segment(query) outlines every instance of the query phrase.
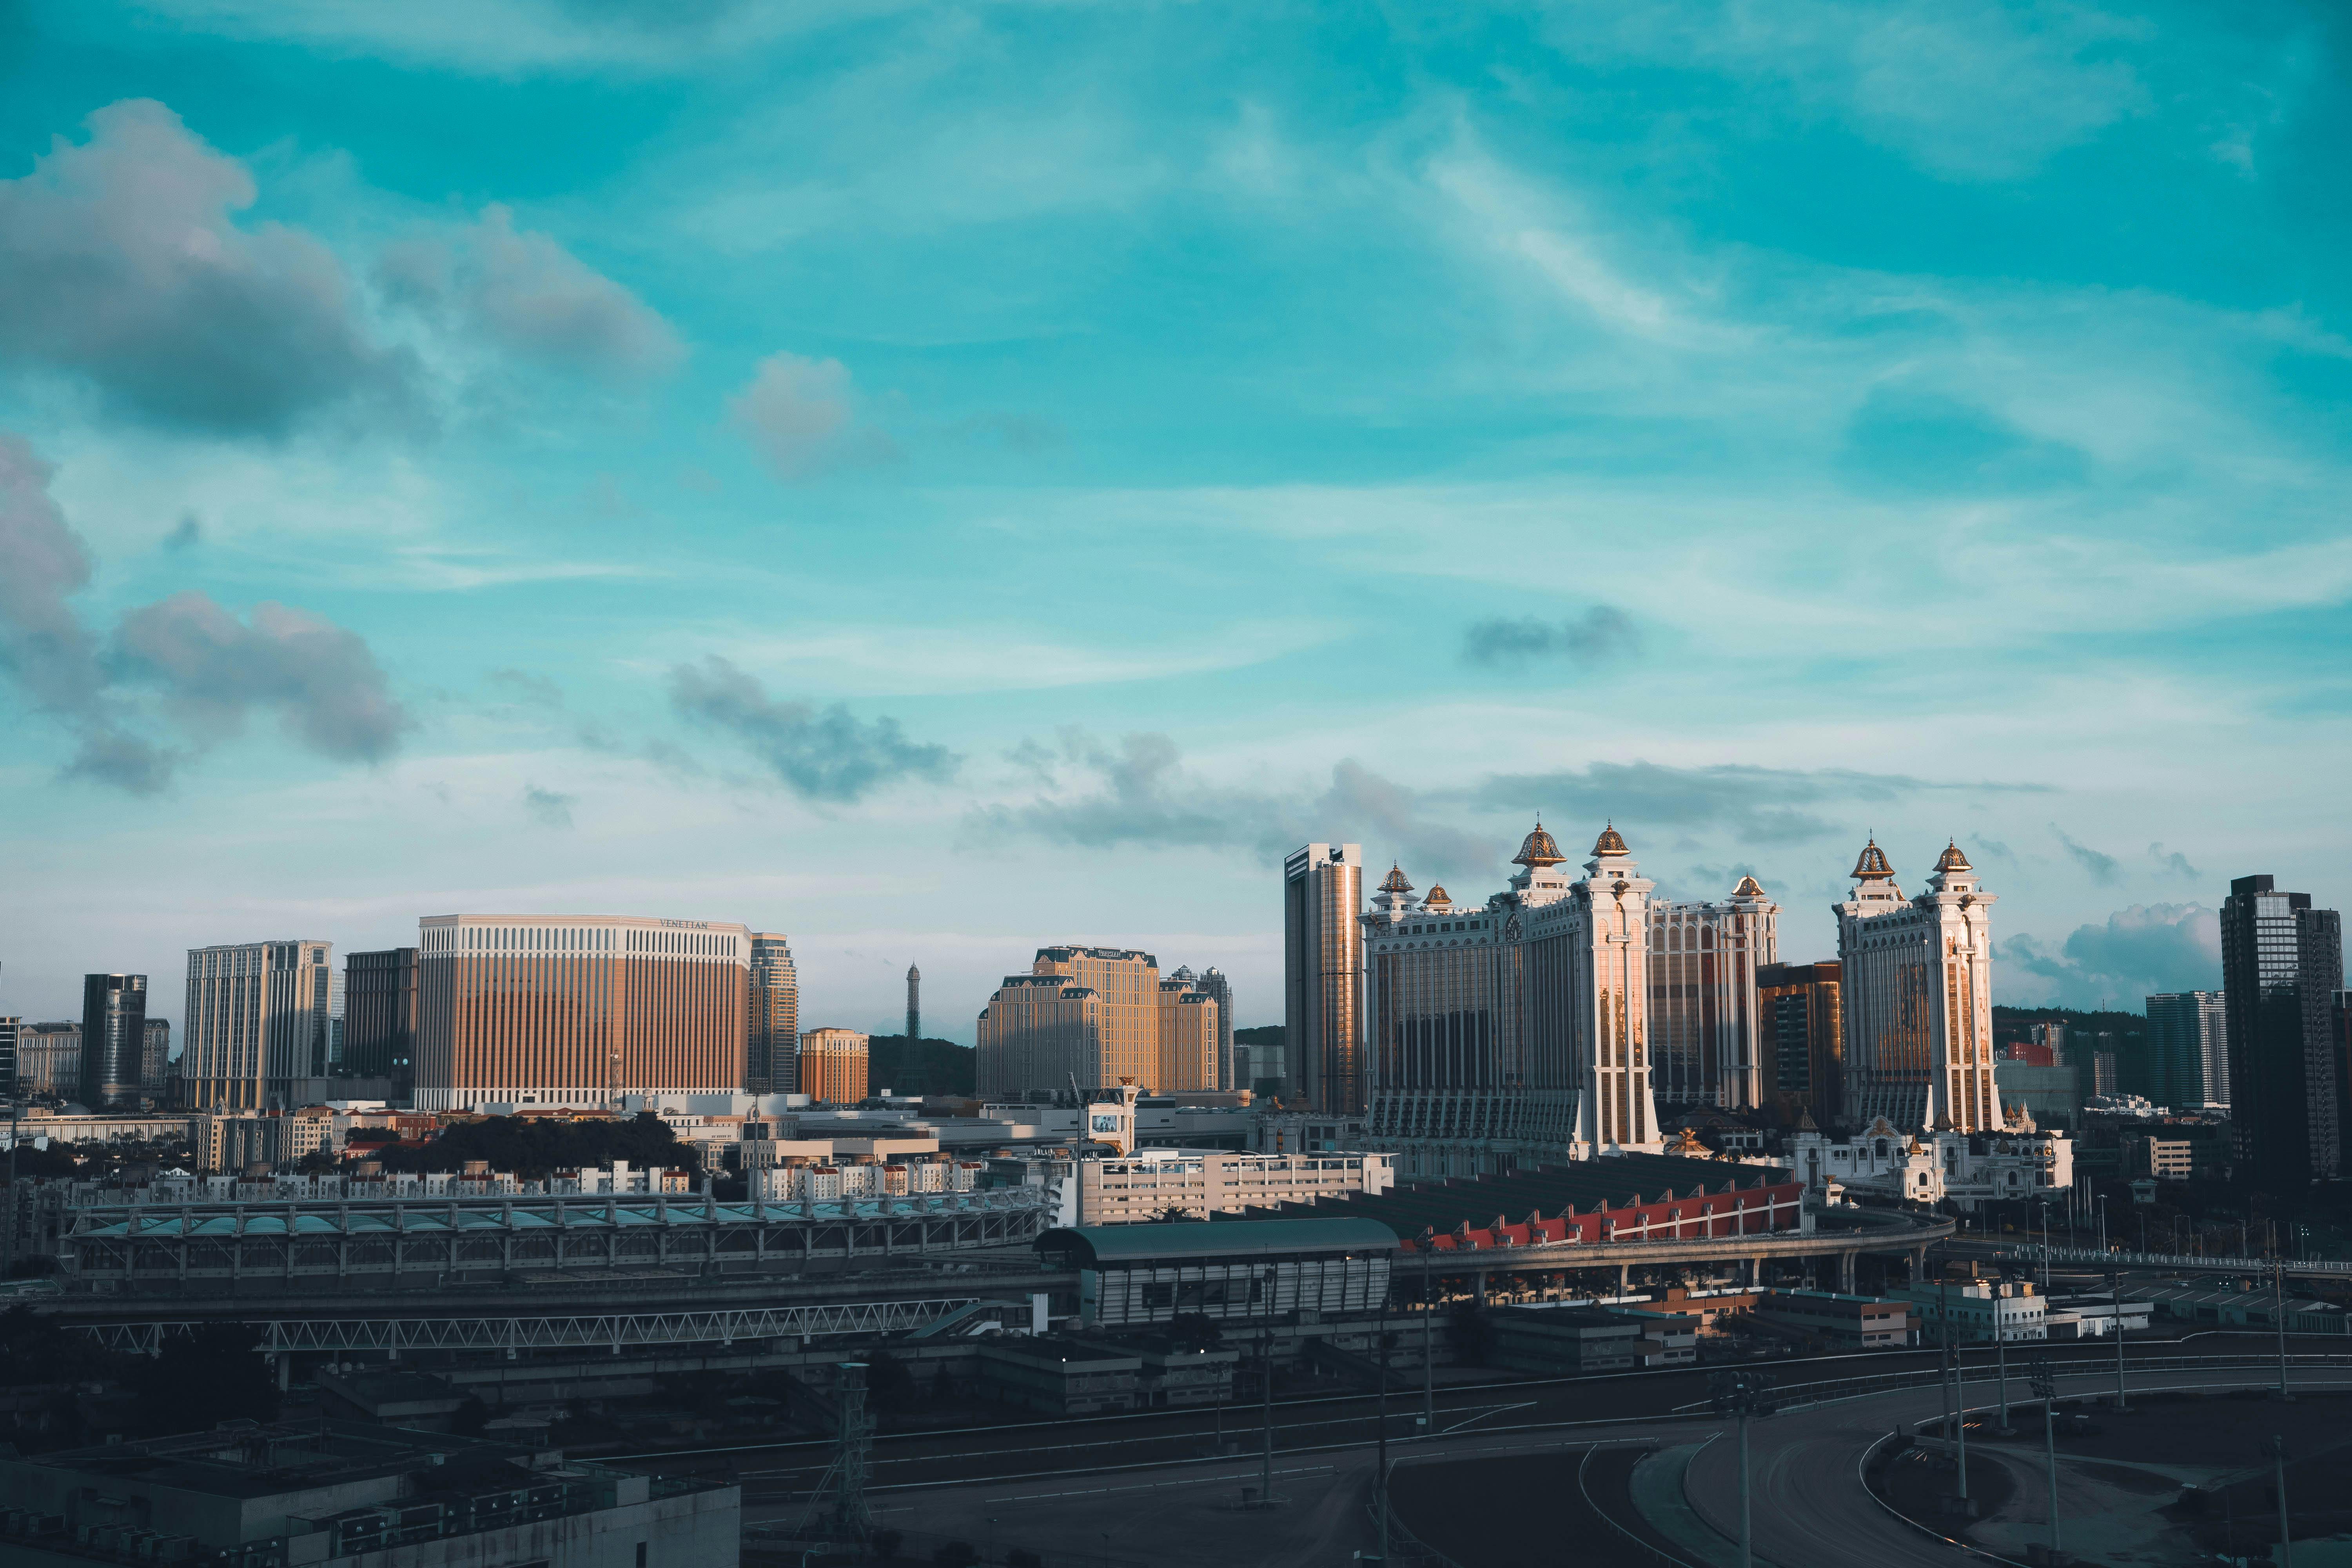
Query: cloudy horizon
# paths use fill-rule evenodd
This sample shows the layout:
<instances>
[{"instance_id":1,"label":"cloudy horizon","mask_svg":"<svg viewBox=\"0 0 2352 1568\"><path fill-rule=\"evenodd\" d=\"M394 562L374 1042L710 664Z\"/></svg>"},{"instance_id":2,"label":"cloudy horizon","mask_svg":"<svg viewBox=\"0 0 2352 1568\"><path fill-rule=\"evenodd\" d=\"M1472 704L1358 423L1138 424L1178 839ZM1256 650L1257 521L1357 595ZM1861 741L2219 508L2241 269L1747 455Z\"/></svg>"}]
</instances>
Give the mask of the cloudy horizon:
<instances>
[{"instance_id":1,"label":"cloudy horizon","mask_svg":"<svg viewBox=\"0 0 2352 1568\"><path fill-rule=\"evenodd\" d=\"M730 920L791 935L812 1022L895 1029L907 963L924 970L926 1032L966 1041L992 982L1059 941L1132 946L1233 976L1240 1024L1280 1022L1280 857L1318 838L1482 900L1539 812L1574 859L1610 820L1671 897L1719 897L1751 873L1780 905L1784 958L1833 956L1832 905L1874 833L1909 892L1956 840L1994 892L1999 1002L2085 1006L2221 984L2214 912L2231 878L2263 871L2336 909L2352 898L2342 790L2352 704L2352 279L2339 154L2352 131L2347 26L2326 7L1671 3L1273 12L420 0L400 6L33 1L0 29L0 706L8 911L0 920L0 1013L74 1017L84 972L140 970L175 1024L186 947L299 935L352 951L412 942L421 915L506 910Z\"/></svg>"}]
</instances>

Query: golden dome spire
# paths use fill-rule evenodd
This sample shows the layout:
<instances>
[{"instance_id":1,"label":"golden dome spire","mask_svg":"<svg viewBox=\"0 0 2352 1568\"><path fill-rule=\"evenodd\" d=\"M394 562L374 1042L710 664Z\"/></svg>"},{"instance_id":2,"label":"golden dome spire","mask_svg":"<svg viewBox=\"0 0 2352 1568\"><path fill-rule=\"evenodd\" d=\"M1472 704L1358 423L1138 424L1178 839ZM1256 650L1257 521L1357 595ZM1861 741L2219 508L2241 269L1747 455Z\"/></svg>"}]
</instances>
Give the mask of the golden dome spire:
<instances>
[{"instance_id":1,"label":"golden dome spire","mask_svg":"<svg viewBox=\"0 0 2352 1568\"><path fill-rule=\"evenodd\" d=\"M1397 863L1393 862L1391 869L1379 885L1379 891L1393 894L1411 892L1414 886L1407 879Z\"/></svg>"},{"instance_id":2,"label":"golden dome spire","mask_svg":"<svg viewBox=\"0 0 2352 1568\"><path fill-rule=\"evenodd\" d=\"M1936 868L1938 872L1972 871L1973 868L1963 852L1958 850L1956 839L1952 839L1937 861Z\"/></svg>"},{"instance_id":3,"label":"golden dome spire","mask_svg":"<svg viewBox=\"0 0 2352 1568\"><path fill-rule=\"evenodd\" d=\"M1591 852L1595 856L1622 856L1630 854L1630 850L1622 836L1613 828L1613 821L1604 826L1603 832L1596 840Z\"/></svg>"},{"instance_id":4,"label":"golden dome spire","mask_svg":"<svg viewBox=\"0 0 2352 1568\"><path fill-rule=\"evenodd\" d=\"M1764 889L1752 875L1744 875L1734 890L1733 897L1764 897Z\"/></svg>"},{"instance_id":5,"label":"golden dome spire","mask_svg":"<svg viewBox=\"0 0 2352 1568\"><path fill-rule=\"evenodd\" d=\"M1873 835L1859 857L1851 877L1859 879L1873 879L1894 877L1894 871L1884 851L1876 845Z\"/></svg>"},{"instance_id":6,"label":"golden dome spire","mask_svg":"<svg viewBox=\"0 0 2352 1568\"><path fill-rule=\"evenodd\" d=\"M1450 907L1451 901L1450 897L1440 883L1433 886L1423 901L1426 906L1433 908L1444 906Z\"/></svg>"},{"instance_id":7,"label":"golden dome spire","mask_svg":"<svg viewBox=\"0 0 2352 1568\"><path fill-rule=\"evenodd\" d=\"M1561 863L1565 859L1552 836L1542 827L1538 817L1536 826L1524 840L1513 862L1532 868L1538 868Z\"/></svg>"}]
</instances>

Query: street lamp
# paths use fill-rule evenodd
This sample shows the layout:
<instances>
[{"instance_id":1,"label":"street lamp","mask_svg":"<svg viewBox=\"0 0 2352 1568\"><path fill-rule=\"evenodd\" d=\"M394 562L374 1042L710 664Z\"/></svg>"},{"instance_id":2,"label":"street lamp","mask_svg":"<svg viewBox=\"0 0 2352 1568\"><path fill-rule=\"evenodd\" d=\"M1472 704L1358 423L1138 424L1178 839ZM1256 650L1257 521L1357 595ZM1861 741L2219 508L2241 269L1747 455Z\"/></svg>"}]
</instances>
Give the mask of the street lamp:
<instances>
[{"instance_id":1,"label":"street lamp","mask_svg":"<svg viewBox=\"0 0 2352 1568\"><path fill-rule=\"evenodd\" d=\"M2276 1436L2265 1446L2265 1449L2274 1460L2280 1536L2280 1568L2293 1568L2289 1525L2289 1514L2284 1467L2286 1455L2286 1446L2283 1436Z\"/></svg>"},{"instance_id":2,"label":"street lamp","mask_svg":"<svg viewBox=\"0 0 2352 1568\"><path fill-rule=\"evenodd\" d=\"M2036 1395L2043 1401L2045 1408L2045 1441L2049 1504L2049 1556L2053 1563L2060 1560L2061 1551L2057 1478L2054 1451L2055 1376L2050 1355L2045 1351L2032 1357L2030 1371L2031 1382Z\"/></svg>"},{"instance_id":3,"label":"street lamp","mask_svg":"<svg viewBox=\"0 0 2352 1568\"><path fill-rule=\"evenodd\" d=\"M1710 1405L1717 1415L1731 1415L1737 1417L1739 1458L1739 1568L1753 1568L1748 1428L1751 1415L1770 1415L1775 1410L1769 1382L1759 1372L1738 1370L1717 1373L1710 1381Z\"/></svg>"}]
</instances>

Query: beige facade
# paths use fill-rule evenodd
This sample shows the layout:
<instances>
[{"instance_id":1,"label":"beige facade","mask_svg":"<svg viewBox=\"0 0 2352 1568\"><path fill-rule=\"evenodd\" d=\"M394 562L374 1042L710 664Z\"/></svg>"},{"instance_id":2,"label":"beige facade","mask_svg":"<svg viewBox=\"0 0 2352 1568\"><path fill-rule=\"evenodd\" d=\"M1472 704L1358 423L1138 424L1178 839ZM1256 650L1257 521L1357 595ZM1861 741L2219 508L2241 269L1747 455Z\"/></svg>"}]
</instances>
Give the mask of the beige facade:
<instances>
[{"instance_id":1,"label":"beige facade","mask_svg":"<svg viewBox=\"0 0 2352 1568\"><path fill-rule=\"evenodd\" d=\"M800 1037L797 1069L800 1091L820 1103L852 1105L864 1101L868 1092L868 1035L838 1026L805 1031Z\"/></svg>"},{"instance_id":2,"label":"beige facade","mask_svg":"<svg viewBox=\"0 0 2352 1568\"><path fill-rule=\"evenodd\" d=\"M1127 1080L1146 1085L1159 1075L1159 972L1156 956L1139 951L1055 945L1039 950L1033 965L1034 974L1055 977L1094 992L1099 1000L1096 1040L1098 1058L1094 1078L1079 1072L1081 1086L1102 1086Z\"/></svg>"},{"instance_id":3,"label":"beige facade","mask_svg":"<svg viewBox=\"0 0 2352 1568\"><path fill-rule=\"evenodd\" d=\"M1777 963L1777 907L1752 878L1744 876L1727 900L1687 903L1651 902L1648 956L1653 1093L1660 1106L1756 1110L1773 1090L1761 1072L1766 1055L1758 1003L1758 968Z\"/></svg>"},{"instance_id":4,"label":"beige facade","mask_svg":"<svg viewBox=\"0 0 2352 1568\"><path fill-rule=\"evenodd\" d=\"M78 1093L81 1056L81 1035L79 1024L65 1022L46 1022L20 1026L17 1037L16 1068L18 1079L27 1095L53 1095L69 1099Z\"/></svg>"},{"instance_id":5,"label":"beige facade","mask_svg":"<svg viewBox=\"0 0 2352 1568\"><path fill-rule=\"evenodd\" d=\"M1160 1093L1192 1090L1213 1090L1219 1088L1220 1011L1216 999L1187 980L1170 979L1160 982L1156 1026L1158 1039L1158 1067L1149 1081Z\"/></svg>"},{"instance_id":6,"label":"beige facade","mask_svg":"<svg viewBox=\"0 0 2352 1568\"><path fill-rule=\"evenodd\" d=\"M1220 1151L1138 1158L1077 1161L1075 1170L1077 1192L1076 1223L1081 1226L1150 1222L1178 1211L1192 1218L1205 1219L1215 1213L1240 1214L1249 1209L1384 1193L1394 1184L1394 1155L1386 1153L1302 1154L1275 1155Z\"/></svg>"},{"instance_id":7,"label":"beige facade","mask_svg":"<svg viewBox=\"0 0 2352 1568\"><path fill-rule=\"evenodd\" d=\"M600 1108L626 1094L739 1093L744 1079L751 936L742 924L619 917L483 914L429 917L422 921L415 1103L422 1110L468 1110L486 1105Z\"/></svg>"},{"instance_id":8,"label":"beige facade","mask_svg":"<svg viewBox=\"0 0 2352 1568\"><path fill-rule=\"evenodd\" d=\"M1905 900L1886 856L1873 840L1864 847L1852 874L1858 885L1846 901L1832 907L1838 919L1848 1117L1857 1121L1883 1116L1902 1131L2000 1132L2007 1123L1997 1093L1991 1029L1990 912L1996 897L1982 890L1966 856L1949 845L1917 898Z\"/></svg>"},{"instance_id":9,"label":"beige facade","mask_svg":"<svg viewBox=\"0 0 2352 1568\"><path fill-rule=\"evenodd\" d=\"M215 946L189 951L181 1063L183 1101L194 1109L288 1109L298 1081L325 1074L332 984L331 943L304 939Z\"/></svg>"}]
</instances>

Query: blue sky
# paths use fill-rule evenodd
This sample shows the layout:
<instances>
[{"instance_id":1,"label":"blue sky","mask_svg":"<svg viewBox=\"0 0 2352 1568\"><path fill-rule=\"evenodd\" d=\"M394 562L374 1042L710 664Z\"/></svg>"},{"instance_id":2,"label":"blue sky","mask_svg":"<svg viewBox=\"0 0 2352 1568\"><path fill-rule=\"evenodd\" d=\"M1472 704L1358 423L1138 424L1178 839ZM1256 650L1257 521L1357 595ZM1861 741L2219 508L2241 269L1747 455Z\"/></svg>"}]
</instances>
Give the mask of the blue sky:
<instances>
[{"instance_id":1,"label":"blue sky","mask_svg":"<svg viewBox=\"0 0 2352 1568\"><path fill-rule=\"evenodd\" d=\"M1789 957L1831 953L1830 904L1871 829L1911 883L1954 834L2000 895L2002 999L2081 1003L2220 981L2210 912L2231 876L2263 869L2339 907L2352 892L2344 795L2352 698L2352 268L2347 24L2335 8L1852 4L1436 6L787 5L572 0L36 2L0 10L0 705L1 1008L71 1016L84 970L146 969L173 998L186 945L297 934L382 947L449 910L610 911L736 920L793 935L813 1023L886 1026L908 961L925 969L929 1027L966 1039L991 983L1049 940L1128 942L1234 974L1244 1024L1279 1019L1278 856L1305 838L1347 838L1465 899L1492 890L1532 813L1579 842L1612 816L1670 893L1717 897L1750 870L1780 900Z\"/></svg>"}]
</instances>

